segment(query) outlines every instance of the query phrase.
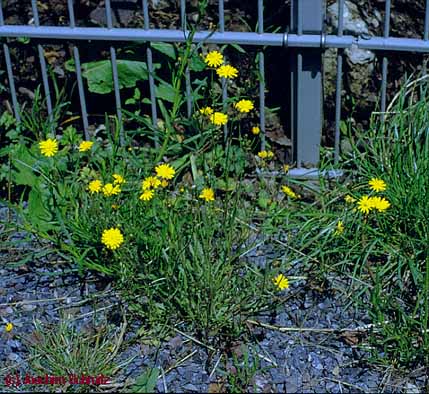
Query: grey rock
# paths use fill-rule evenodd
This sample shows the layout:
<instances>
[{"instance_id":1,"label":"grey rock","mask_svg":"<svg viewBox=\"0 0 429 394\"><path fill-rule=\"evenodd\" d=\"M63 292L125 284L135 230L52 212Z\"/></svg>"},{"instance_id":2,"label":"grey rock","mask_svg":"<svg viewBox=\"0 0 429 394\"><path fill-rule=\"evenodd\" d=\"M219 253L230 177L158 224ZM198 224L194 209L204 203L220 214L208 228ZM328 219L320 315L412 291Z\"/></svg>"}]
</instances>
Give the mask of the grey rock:
<instances>
[{"instance_id":1,"label":"grey rock","mask_svg":"<svg viewBox=\"0 0 429 394\"><path fill-rule=\"evenodd\" d=\"M368 24L363 20L360 14L357 6L351 2L346 0L344 3L343 14L343 23L344 33L353 35L358 36L362 34L369 34ZM329 6L327 11L328 21L333 27L338 28L338 2L336 2Z\"/></svg>"}]
</instances>

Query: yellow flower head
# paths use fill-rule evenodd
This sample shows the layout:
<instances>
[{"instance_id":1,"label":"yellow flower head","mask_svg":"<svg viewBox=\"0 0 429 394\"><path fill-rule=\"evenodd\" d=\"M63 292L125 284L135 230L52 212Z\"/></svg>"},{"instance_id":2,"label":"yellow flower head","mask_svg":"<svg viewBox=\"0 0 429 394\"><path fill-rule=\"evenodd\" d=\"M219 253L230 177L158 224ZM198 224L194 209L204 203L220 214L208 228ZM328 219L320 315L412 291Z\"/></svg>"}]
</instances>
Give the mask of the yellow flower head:
<instances>
[{"instance_id":1,"label":"yellow flower head","mask_svg":"<svg viewBox=\"0 0 429 394\"><path fill-rule=\"evenodd\" d=\"M8 322L5 327L5 331L7 332L11 332L13 330L14 326L12 323Z\"/></svg>"},{"instance_id":2,"label":"yellow flower head","mask_svg":"<svg viewBox=\"0 0 429 394\"><path fill-rule=\"evenodd\" d=\"M102 191L105 196L110 196L119 194L121 191L119 184L114 186L112 183L108 183L103 186Z\"/></svg>"},{"instance_id":3,"label":"yellow flower head","mask_svg":"<svg viewBox=\"0 0 429 394\"><path fill-rule=\"evenodd\" d=\"M217 67L216 73L217 73L219 77L228 78L234 78L238 76L238 71L235 67L228 65L223 65L218 68Z\"/></svg>"},{"instance_id":4,"label":"yellow flower head","mask_svg":"<svg viewBox=\"0 0 429 394\"><path fill-rule=\"evenodd\" d=\"M257 126L253 126L251 130L252 134L257 135L260 133L260 128Z\"/></svg>"},{"instance_id":5,"label":"yellow flower head","mask_svg":"<svg viewBox=\"0 0 429 394\"><path fill-rule=\"evenodd\" d=\"M85 152L91 149L93 145L93 142L91 141L82 141L79 146L79 152Z\"/></svg>"},{"instance_id":6,"label":"yellow flower head","mask_svg":"<svg viewBox=\"0 0 429 394\"><path fill-rule=\"evenodd\" d=\"M88 190L92 193L97 193L101 191L102 186L103 186L101 181L99 180L94 180L90 182L88 186Z\"/></svg>"},{"instance_id":7,"label":"yellow flower head","mask_svg":"<svg viewBox=\"0 0 429 394\"><path fill-rule=\"evenodd\" d=\"M360 212L366 214L370 213L369 212L373 207L373 203L371 199L366 195L365 195L361 197L357 203L358 207L357 207Z\"/></svg>"},{"instance_id":8,"label":"yellow flower head","mask_svg":"<svg viewBox=\"0 0 429 394\"><path fill-rule=\"evenodd\" d=\"M171 165L167 164L161 164L156 167L155 166L156 175L161 178L164 179L169 180L173 178L175 174L175 170L174 169Z\"/></svg>"},{"instance_id":9,"label":"yellow flower head","mask_svg":"<svg viewBox=\"0 0 429 394\"><path fill-rule=\"evenodd\" d=\"M353 203L357 200L355 198L349 195L346 195L345 198L344 197L346 203Z\"/></svg>"},{"instance_id":10,"label":"yellow flower head","mask_svg":"<svg viewBox=\"0 0 429 394\"><path fill-rule=\"evenodd\" d=\"M113 178L114 180L113 184L116 185L120 185L126 182L125 181L125 180L121 175L117 174L113 174Z\"/></svg>"},{"instance_id":11,"label":"yellow flower head","mask_svg":"<svg viewBox=\"0 0 429 394\"><path fill-rule=\"evenodd\" d=\"M288 196L292 198L298 198L299 196L289 187L284 185L284 186L281 187L281 190Z\"/></svg>"},{"instance_id":12,"label":"yellow flower head","mask_svg":"<svg viewBox=\"0 0 429 394\"><path fill-rule=\"evenodd\" d=\"M211 116L211 121L214 125L219 126L225 125L228 121L228 117L227 115L220 112L214 112Z\"/></svg>"},{"instance_id":13,"label":"yellow flower head","mask_svg":"<svg viewBox=\"0 0 429 394\"><path fill-rule=\"evenodd\" d=\"M203 115L209 116L212 115L214 111L213 110L211 107L207 106L202 108L198 111Z\"/></svg>"},{"instance_id":14,"label":"yellow flower head","mask_svg":"<svg viewBox=\"0 0 429 394\"><path fill-rule=\"evenodd\" d=\"M284 164L283 167L284 172L287 173L289 172L290 168L290 166L288 164Z\"/></svg>"},{"instance_id":15,"label":"yellow flower head","mask_svg":"<svg viewBox=\"0 0 429 394\"><path fill-rule=\"evenodd\" d=\"M148 190L152 188L154 189L158 188L161 184L161 180L158 178L154 176L149 176L142 181L142 189L143 191Z\"/></svg>"},{"instance_id":16,"label":"yellow flower head","mask_svg":"<svg viewBox=\"0 0 429 394\"><path fill-rule=\"evenodd\" d=\"M390 203L387 199L379 197L372 197L370 198L372 205L372 207L380 212L384 212L386 210L390 207Z\"/></svg>"},{"instance_id":17,"label":"yellow flower head","mask_svg":"<svg viewBox=\"0 0 429 394\"><path fill-rule=\"evenodd\" d=\"M274 285L275 284L278 288L279 290L283 290L288 288L289 286L289 282L287 278L282 274L280 274L273 278Z\"/></svg>"},{"instance_id":18,"label":"yellow flower head","mask_svg":"<svg viewBox=\"0 0 429 394\"><path fill-rule=\"evenodd\" d=\"M112 209L117 210L119 209L119 205L117 204L113 204L111 205Z\"/></svg>"},{"instance_id":19,"label":"yellow flower head","mask_svg":"<svg viewBox=\"0 0 429 394\"><path fill-rule=\"evenodd\" d=\"M212 188L204 188L199 196L199 198L204 200L207 202L216 200L215 199L214 192Z\"/></svg>"},{"instance_id":20,"label":"yellow flower head","mask_svg":"<svg viewBox=\"0 0 429 394\"><path fill-rule=\"evenodd\" d=\"M216 67L220 66L223 62L223 56L220 52L216 51L211 51L205 56L204 60L207 65L211 67Z\"/></svg>"},{"instance_id":21,"label":"yellow flower head","mask_svg":"<svg viewBox=\"0 0 429 394\"><path fill-rule=\"evenodd\" d=\"M39 147L42 154L47 157L51 157L55 155L58 151L58 142L54 139L48 139L39 143Z\"/></svg>"},{"instance_id":22,"label":"yellow flower head","mask_svg":"<svg viewBox=\"0 0 429 394\"><path fill-rule=\"evenodd\" d=\"M380 192L386 190L386 184L382 179L376 178L372 178L368 183L372 191Z\"/></svg>"},{"instance_id":23,"label":"yellow flower head","mask_svg":"<svg viewBox=\"0 0 429 394\"><path fill-rule=\"evenodd\" d=\"M150 189L147 189L149 190L145 190L140 196L139 199L143 201L150 201L154 196L154 191Z\"/></svg>"},{"instance_id":24,"label":"yellow flower head","mask_svg":"<svg viewBox=\"0 0 429 394\"><path fill-rule=\"evenodd\" d=\"M109 228L111 229L104 230L102 236L102 243L108 248L112 250L116 249L124 242L124 238L121 232L118 228Z\"/></svg>"},{"instance_id":25,"label":"yellow flower head","mask_svg":"<svg viewBox=\"0 0 429 394\"><path fill-rule=\"evenodd\" d=\"M339 235L344 232L344 225L342 221L341 220L337 222L336 229L334 233L334 235Z\"/></svg>"},{"instance_id":26,"label":"yellow flower head","mask_svg":"<svg viewBox=\"0 0 429 394\"><path fill-rule=\"evenodd\" d=\"M258 152L258 157L262 159L272 159L274 157L274 153L271 151L267 151L263 150L263 151Z\"/></svg>"},{"instance_id":27,"label":"yellow flower head","mask_svg":"<svg viewBox=\"0 0 429 394\"><path fill-rule=\"evenodd\" d=\"M161 182L161 186L164 188L166 188L168 185L169 184L167 180L163 179Z\"/></svg>"},{"instance_id":28,"label":"yellow flower head","mask_svg":"<svg viewBox=\"0 0 429 394\"><path fill-rule=\"evenodd\" d=\"M254 104L249 100L242 99L235 104L235 107L239 112L246 113L250 112L253 108L254 110Z\"/></svg>"}]
</instances>

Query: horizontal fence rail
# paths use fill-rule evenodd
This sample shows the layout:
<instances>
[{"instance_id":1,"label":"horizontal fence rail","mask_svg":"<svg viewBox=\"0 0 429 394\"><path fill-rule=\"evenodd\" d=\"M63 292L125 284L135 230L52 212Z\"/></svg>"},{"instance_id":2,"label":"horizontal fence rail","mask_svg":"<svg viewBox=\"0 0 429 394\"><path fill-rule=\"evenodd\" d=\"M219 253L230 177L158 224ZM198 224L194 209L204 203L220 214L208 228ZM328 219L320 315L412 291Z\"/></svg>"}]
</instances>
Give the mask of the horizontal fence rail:
<instances>
[{"instance_id":1,"label":"horizontal fence rail","mask_svg":"<svg viewBox=\"0 0 429 394\"><path fill-rule=\"evenodd\" d=\"M325 34L324 15L326 4L324 0L291 0L290 22L281 33L268 33L264 31L264 0L253 0L257 9L257 27L254 32L243 32L225 31L225 0L218 0L218 27L216 31L196 31L192 37L194 43L217 44L221 45L230 44L257 46L257 58L259 77L259 121L261 133L261 149L265 149L265 96L266 92L264 47L279 47L288 51L290 58L289 78L286 74L285 79L290 81L290 124L293 146L293 159L298 168L296 173L301 173L301 165L316 167L318 163L321 134L323 126L323 87L322 58L324 50L331 48L337 49L336 73L334 154L335 162L339 162L344 51L353 47L366 50L381 52L380 110L383 118L386 107L388 52L429 53L429 0L425 1L424 31L421 38L390 37L390 24L392 4L396 0L385 0L383 37L345 35L344 16L345 0L338 0L338 22L336 34ZM75 64L84 133L89 138L88 113L78 43L94 41L109 42L116 111L120 128L121 144L124 140L124 131L122 127L122 113L116 49L118 42L124 41L148 43L157 42L185 43L191 35L187 25L186 0L180 0L180 29L153 29L150 25L148 0L141 1L144 28L114 28L111 0L105 0L106 27L81 27L76 25L73 0L67 0L69 26L41 26L39 19L37 0L29 0L32 9L34 25L8 25L4 23L2 0L0 0L0 39L4 39L1 47L4 58L14 114L18 122L20 121L20 107L17 98L8 38L26 38L37 39L37 46L48 115L51 119L53 109L50 94L47 67L43 46L49 42L70 41ZM146 47L146 61L149 73L149 94L151 105L151 123L156 130L158 121L156 91L151 46ZM191 70L185 68L185 93L186 112L189 118L194 110L191 93ZM222 80L222 101L225 109L227 98L227 82ZM155 134L155 146L159 146L158 136ZM225 125L224 132L226 137L228 131Z\"/></svg>"}]
</instances>

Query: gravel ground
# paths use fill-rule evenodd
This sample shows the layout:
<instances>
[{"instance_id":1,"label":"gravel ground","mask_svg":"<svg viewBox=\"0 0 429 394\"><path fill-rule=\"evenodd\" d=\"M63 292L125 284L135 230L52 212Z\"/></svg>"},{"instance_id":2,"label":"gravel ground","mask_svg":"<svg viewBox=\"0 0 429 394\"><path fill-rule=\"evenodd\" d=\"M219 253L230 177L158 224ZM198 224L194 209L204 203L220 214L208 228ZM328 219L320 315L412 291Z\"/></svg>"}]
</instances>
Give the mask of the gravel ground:
<instances>
[{"instance_id":1,"label":"gravel ground","mask_svg":"<svg viewBox=\"0 0 429 394\"><path fill-rule=\"evenodd\" d=\"M332 393L355 392L392 392L423 393L427 378L423 368L405 376L389 369L383 370L365 363L365 353L358 345L362 340L362 333L355 329L369 325L369 318L364 312L344 308L346 301L341 291L332 290L327 293L310 288L304 279L293 283L289 289L284 291L285 303L278 306L276 314L255 317L255 321L267 325L263 327L253 324L249 324L253 339L247 346L259 365L247 390L261 392L327 392ZM3 382L5 374L19 372L22 376L29 371L28 359L29 353L22 339L31 334L34 329L33 320L37 319L43 324L58 324L61 319L71 319L79 330L90 330L93 326L105 321L118 326L117 312L121 302L110 286L105 284L101 287L96 278L89 276L83 283L75 273L67 272L67 266L54 254L32 258L23 266L13 266L13 262L23 253L40 248L34 241L24 241L14 248L0 249L0 321L14 323L13 332L6 334L3 329L0 335L0 387L4 389ZM156 385L158 392L220 392L224 386L226 371L233 374L237 372L237 364L233 365L232 358L218 352L213 352L209 360L206 349L180 333L164 341L158 346L140 341L131 341L141 325L138 321L128 322L123 348L117 355L117 363L134 358L115 379L115 383L129 382L154 365L160 368L161 373ZM261 247L246 257L258 265L271 258L273 252L266 247ZM21 232L9 236L9 240L25 239L26 234ZM5 218L5 207L0 209L0 234L3 230L1 220ZM243 347L237 345L233 350L238 357L243 351ZM325 332L319 329L348 329L340 332ZM298 266L291 269L291 275L300 275ZM278 327L300 329L282 332Z\"/></svg>"}]
</instances>

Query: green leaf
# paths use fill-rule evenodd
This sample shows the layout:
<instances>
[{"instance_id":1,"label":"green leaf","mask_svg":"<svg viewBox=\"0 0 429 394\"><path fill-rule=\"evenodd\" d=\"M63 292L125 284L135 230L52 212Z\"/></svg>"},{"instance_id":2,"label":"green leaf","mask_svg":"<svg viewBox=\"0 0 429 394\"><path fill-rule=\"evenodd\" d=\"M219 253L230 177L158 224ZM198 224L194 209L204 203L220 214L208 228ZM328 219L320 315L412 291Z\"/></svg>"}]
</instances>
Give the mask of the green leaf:
<instances>
[{"instance_id":1,"label":"green leaf","mask_svg":"<svg viewBox=\"0 0 429 394\"><path fill-rule=\"evenodd\" d=\"M168 43L160 42L154 42L150 44L152 48L169 57L174 60L176 60L176 53L174 45Z\"/></svg>"},{"instance_id":2,"label":"green leaf","mask_svg":"<svg viewBox=\"0 0 429 394\"><path fill-rule=\"evenodd\" d=\"M204 70L206 67L206 65L202 59L199 55L193 55L189 60L189 67L191 71L199 72Z\"/></svg>"},{"instance_id":3,"label":"green leaf","mask_svg":"<svg viewBox=\"0 0 429 394\"><path fill-rule=\"evenodd\" d=\"M157 87L156 85L156 97L169 102L174 103L175 95L175 91L172 85L169 84L165 82L161 82Z\"/></svg>"},{"instance_id":4,"label":"green leaf","mask_svg":"<svg viewBox=\"0 0 429 394\"><path fill-rule=\"evenodd\" d=\"M113 91L113 85L112 66L110 60L102 60L82 64L82 76L87 79L89 91L99 94L107 94ZM117 62L118 74L120 89L125 88L131 88L136 86L136 82L140 80L148 80L148 72L146 63L144 62L128 60L118 60ZM75 68L73 63L66 63L66 69L73 72ZM160 68L160 64L155 63L153 66L155 70Z\"/></svg>"},{"instance_id":5,"label":"green leaf","mask_svg":"<svg viewBox=\"0 0 429 394\"><path fill-rule=\"evenodd\" d=\"M32 166L36 163L36 159L32 156L27 148L23 145L17 145L16 150L12 154L12 163L17 171L13 171L13 182L18 185L22 185L35 186L38 180L38 176L36 176L32 168Z\"/></svg>"},{"instance_id":6,"label":"green leaf","mask_svg":"<svg viewBox=\"0 0 429 394\"><path fill-rule=\"evenodd\" d=\"M154 392L158 378L159 372L158 368L152 368L147 370L143 373L136 379L135 384L131 388L131 392L145 393L149 393Z\"/></svg>"}]
</instances>

